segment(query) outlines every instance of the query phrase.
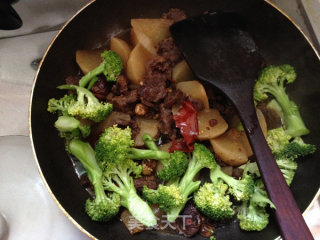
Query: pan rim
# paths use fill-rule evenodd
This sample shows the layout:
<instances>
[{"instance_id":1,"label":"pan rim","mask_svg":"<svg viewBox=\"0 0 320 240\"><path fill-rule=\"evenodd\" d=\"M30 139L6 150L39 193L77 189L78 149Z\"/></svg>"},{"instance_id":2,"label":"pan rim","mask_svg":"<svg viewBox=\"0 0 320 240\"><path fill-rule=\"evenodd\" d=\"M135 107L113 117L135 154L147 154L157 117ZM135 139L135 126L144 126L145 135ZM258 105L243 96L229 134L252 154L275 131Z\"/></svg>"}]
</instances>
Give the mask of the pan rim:
<instances>
[{"instance_id":1,"label":"pan rim","mask_svg":"<svg viewBox=\"0 0 320 240\"><path fill-rule=\"evenodd\" d=\"M34 161L37 167L38 171L45 186L50 195L54 201L63 213L71 222L75 226L88 237L93 240L99 240L82 227L65 209L60 203L53 193L49 185L46 180L45 176L43 175L41 167L39 163L34 145L32 131L31 116L34 90L36 85L39 73L43 63L47 55L56 39L60 36L61 32L68 26L71 21L79 15L79 14L96 1L97 0L92 0L85 5L74 14L62 27L54 37L48 46L40 62L33 80L32 88L30 96L29 104L28 119L28 127L30 140ZM317 50L314 45L309 38L304 32L299 25L282 10L275 4L268 0L263 0L268 4L289 20L299 31L304 37L312 48L318 59L320 62L320 54ZM314 205L317 200L320 196L320 187L312 200L302 214L305 218L306 215ZM281 240L280 235L273 240Z\"/></svg>"}]
</instances>

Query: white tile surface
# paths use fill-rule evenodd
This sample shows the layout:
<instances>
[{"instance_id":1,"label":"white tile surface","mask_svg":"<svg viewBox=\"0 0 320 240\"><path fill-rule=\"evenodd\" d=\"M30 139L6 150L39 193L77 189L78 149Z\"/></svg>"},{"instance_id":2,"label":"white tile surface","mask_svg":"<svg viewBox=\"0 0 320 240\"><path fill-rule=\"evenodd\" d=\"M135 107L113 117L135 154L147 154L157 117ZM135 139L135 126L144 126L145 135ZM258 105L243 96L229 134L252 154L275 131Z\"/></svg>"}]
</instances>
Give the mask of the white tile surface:
<instances>
[{"instance_id":1,"label":"white tile surface","mask_svg":"<svg viewBox=\"0 0 320 240\"><path fill-rule=\"evenodd\" d=\"M46 31L62 24L65 22L75 13L82 7L90 1L88 0L68 0L70 1L62 0L20 0L19 2L13 5L13 7L19 15L23 21L23 25L20 29L9 31L0 30L0 38L12 36L22 35L29 34L33 32L41 32Z\"/></svg>"},{"instance_id":2,"label":"white tile surface","mask_svg":"<svg viewBox=\"0 0 320 240\"><path fill-rule=\"evenodd\" d=\"M58 31L53 31L49 32L35 34L12 38L0 39L0 117L0 136L13 135L28 135L28 107L32 84L35 75L35 71L31 66L31 62L36 59L40 59L43 55L49 44Z\"/></svg>"},{"instance_id":3,"label":"white tile surface","mask_svg":"<svg viewBox=\"0 0 320 240\"><path fill-rule=\"evenodd\" d=\"M5 217L8 224L9 231L7 236L3 235L1 240L86 240L90 239L81 232L67 219L54 202L44 185L36 167L31 150L29 137L15 136L8 136L6 137L0 137L0 211ZM0 224L0 235L7 230L1 219Z\"/></svg>"}]
</instances>

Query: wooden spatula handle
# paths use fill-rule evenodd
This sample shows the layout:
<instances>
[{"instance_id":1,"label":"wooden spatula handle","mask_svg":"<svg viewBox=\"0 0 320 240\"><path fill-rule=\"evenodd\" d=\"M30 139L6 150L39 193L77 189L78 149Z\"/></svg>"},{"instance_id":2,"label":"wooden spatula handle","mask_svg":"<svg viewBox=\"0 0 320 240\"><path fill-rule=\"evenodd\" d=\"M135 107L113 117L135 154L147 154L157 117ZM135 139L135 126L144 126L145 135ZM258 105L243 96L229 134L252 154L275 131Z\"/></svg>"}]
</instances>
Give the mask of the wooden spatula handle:
<instances>
[{"instance_id":1,"label":"wooden spatula handle","mask_svg":"<svg viewBox=\"0 0 320 240\"><path fill-rule=\"evenodd\" d=\"M280 230L281 235L284 240L312 240L314 239L304 220L290 189L289 188L278 166L266 141L259 124L255 109L252 103L238 105L239 114L256 157L259 169L267 191L270 198L276 207L275 213Z\"/></svg>"}]
</instances>

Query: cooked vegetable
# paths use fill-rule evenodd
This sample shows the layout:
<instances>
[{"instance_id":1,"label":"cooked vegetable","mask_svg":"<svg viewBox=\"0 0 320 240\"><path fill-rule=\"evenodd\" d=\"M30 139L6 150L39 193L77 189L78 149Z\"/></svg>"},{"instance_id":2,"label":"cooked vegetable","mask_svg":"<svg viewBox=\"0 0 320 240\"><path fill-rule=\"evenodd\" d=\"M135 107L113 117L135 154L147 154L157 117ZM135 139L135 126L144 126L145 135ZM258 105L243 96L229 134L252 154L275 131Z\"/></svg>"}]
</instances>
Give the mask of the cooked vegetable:
<instances>
[{"instance_id":1,"label":"cooked vegetable","mask_svg":"<svg viewBox=\"0 0 320 240\"><path fill-rule=\"evenodd\" d=\"M101 55L101 56L103 60L101 64L97 67L89 72L83 77L80 79L79 86L81 87L85 87L89 83L91 79L101 74L105 74L103 75L105 76L107 81L116 81L118 76L119 76L123 68L122 60L118 54L110 50L108 51L104 51Z\"/></svg>"},{"instance_id":2,"label":"cooked vegetable","mask_svg":"<svg viewBox=\"0 0 320 240\"><path fill-rule=\"evenodd\" d=\"M271 65L263 69L260 74L254 87L254 96L255 100L259 102L267 99L268 98L267 94L271 94L277 101L281 107L283 114L284 125L286 132L290 135L294 137L298 137L309 133L309 131L306 127L301 117L298 106L294 102L290 100L286 92L285 83L289 84L295 81L296 77L296 73L293 67L287 64L285 65L275 66Z\"/></svg>"},{"instance_id":3,"label":"cooked vegetable","mask_svg":"<svg viewBox=\"0 0 320 240\"><path fill-rule=\"evenodd\" d=\"M66 105L68 114L72 116L76 116L80 117L84 119L89 119L95 122L99 122L106 118L112 111L113 105L109 103L100 103L98 99L88 90L82 87L74 85L62 85L57 88L65 90L76 90L77 94L77 99L72 101L68 100L64 105ZM52 110L52 107L49 109Z\"/></svg>"},{"instance_id":4,"label":"cooked vegetable","mask_svg":"<svg viewBox=\"0 0 320 240\"><path fill-rule=\"evenodd\" d=\"M182 82L178 82L175 87L187 95L194 99L198 99L201 100L204 105L205 108L209 108L209 103L207 94L203 85L198 81L186 81Z\"/></svg>"},{"instance_id":5,"label":"cooked vegetable","mask_svg":"<svg viewBox=\"0 0 320 240\"><path fill-rule=\"evenodd\" d=\"M78 139L85 138L89 136L91 132L91 127L88 125L84 125L78 120L73 117L69 116L60 116L56 122L55 121L55 126L59 132L60 137L65 138L66 142L66 149L69 153L69 142L73 139Z\"/></svg>"},{"instance_id":6,"label":"cooked vegetable","mask_svg":"<svg viewBox=\"0 0 320 240\"><path fill-rule=\"evenodd\" d=\"M143 187L143 197L151 204L159 204L159 208L166 212L167 212L176 207L182 204L183 204L183 199L181 195L181 188L174 185L165 186L161 185L160 184L157 190L150 189L146 186Z\"/></svg>"},{"instance_id":7,"label":"cooked vegetable","mask_svg":"<svg viewBox=\"0 0 320 240\"><path fill-rule=\"evenodd\" d=\"M145 65L148 60L150 60L153 56L150 52L146 50L146 49L143 45L139 44L137 44L133 49L130 54L127 62L126 71L128 79L134 84L139 85L142 80L143 82L143 78L145 73Z\"/></svg>"},{"instance_id":8,"label":"cooked vegetable","mask_svg":"<svg viewBox=\"0 0 320 240\"><path fill-rule=\"evenodd\" d=\"M210 174L210 178L212 182L212 183L216 183L221 180L227 184L229 188L228 187L228 192L238 201L245 201L249 199L250 199L254 189L254 182L252 176L248 174L244 175L241 179L236 179L226 174L222 171L220 165L216 164L215 168L211 169Z\"/></svg>"},{"instance_id":9,"label":"cooked vegetable","mask_svg":"<svg viewBox=\"0 0 320 240\"><path fill-rule=\"evenodd\" d=\"M167 181L178 178L184 174L188 166L189 160L187 155L181 151L173 151L175 152L171 153L169 158L165 159L159 159L159 160L163 166L162 170L157 173L157 176L161 179L165 181ZM153 138L149 135L145 134L143 138L145 145L151 150L159 151L155 143Z\"/></svg>"},{"instance_id":10,"label":"cooked vegetable","mask_svg":"<svg viewBox=\"0 0 320 240\"><path fill-rule=\"evenodd\" d=\"M89 143L86 143L79 140L72 140L69 145L70 152L81 162L86 171L88 177L94 188L95 195L95 199L88 199L85 204L86 213L90 216L92 220L96 221L100 221L104 222L109 220L113 217L119 212L120 204L120 198L119 194L115 193L106 195L102 182L103 175L101 170L97 163L95 156L95 153Z\"/></svg>"},{"instance_id":11,"label":"cooked vegetable","mask_svg":"<svg viewBox=\"0 0 320 240\"><path fill-rule=\"evenodd\" d=\"M292 141L292 136L287 133L281 126L280 128L269 130L267 140L270 148L275 157L277 163L280 169L283 174L288 185L290 185L292 181L296 171L297 167L296 158L303 157L312 154L316 151L316 147L311 144L307 144L299 137L295 137Z\"/></svg>"},{"instance_id":12,"label":"cooked vegetable","mask_svg":"<svg viewBox=\"0 0 320 240\"><path fill-rule=\"evenodd\" d=\"M184 138L189 148L189 149L193 149L192 145L191 145L195 140L197 136L199 133L198 127L197 112L192 103L188 101L184 101L182 106L179 110L176 115L172 116L175 121L175 123L176 127L180 129L180 133Z\"/></svg>"},{"instance_id":13,"label":"cooked vegetable","mask_svg":"<svg viewBox=\"0 0 320 240\"><path fill-rule=\"evenodd\" d=\"M48 101L48 106L47 110L52 113L58 113L58 115L68 115L68 111L69 107L75 103L76 101L74 96L66 94L63 98L57 99L53 98Z\"/></svg>"},{"instance_id":14,"label":"cooked vegetable","mask_svg":"<svg viewBox=\"0 0 320 240\"><path fill-rule=\"evenodd\" d=\"M121 58L123 66L126 66L131 50L128 44L123 40L115 37L111 37L110 40L110 50L118 54Z\"/></svg>"},{"instance_id":15,"label":"cooked vegetable","mask_svg":"<svg viewBox=\"0 0 320 240\"><path fill-rule=\"evenodd\" d=\"M269 215L266 211L267 204L274 209L275 207L271 201L270 201L264 188L263 182L260 179L255 182L254 187L254 192L251 197L248 201L244 201L238 209L237 219L238 218L240 222L240 228L246 231L261 231L266 227L269 222Z\"/></svg>"},{"instance_id":16,"label":"cooked vegetable","mask_svg":"<svg viewBox=\"0 0 320 240\"><path fill-rule=\"evenodd\" d=\"M215 138L221 135L228 129L228 125L224 119L223 119L218 110L214 109L205 109L201 111L199 111L197 116L198 122L199 134L197 135L197 139L201 141L208 140Z\"/></svg>"},{"instance_id":17,"label":"cooked vegetable","mask_svg":"<svg viewBox=\"0 0 320 240\"><path fill-rule=\"evenodd\" d=\"M131 139L131 131L129 127L125 129L120 129L115 126L106 129L99 139L96 148L96 155L99 165L102 169L104 178L103 180L103 184L106 190L114 192L120 195L121 201L121 205L127 208L133 216L143 224L150 227L156 225L156 219L149 205L139 197L134 186L132 174L137 177L141 174L142 167L130 159L128 155L133 142Z\"/></svg>"},{"instance_id":18,"label":"cooked vegetable","mask_svg":"<svg viewBox=\"0 0 320 240\"><path fill-rule=\"evenodd\" d=\"M239 166L246 163L248 161L248 157L246 149L242 143L241 138L241 132L236 129L232 128L222 135L216 138L212 139L210 139L210 142L214 151L221 160L229 165L234 166Z\"/></svg>"},{"instance_id":19,"label":"cooked vegetable","mask_svg":"<svg viewBox=\"0 0 320 240\"><path fill-rule=\"evenodd\" d=\"M177 63L174 67L172 71L172 79L175 83L176 82L190 81L194 79L194 77L191 70L185 60L180 61L182 62Z\"/></svg>"},{"instance_id":20,"label":"cooked vegetable","mask_svg":"<svg viewBox=\"0 0 320 240\"><path fill-rule=\"evenodd\" d=\"M233 217L235 213L232 207L232 203L229 198L229 195L226 194L228 187L229 186L221 181L213 183L206 183L202 186L199 189L194 195L194 201L195 205L201 212L203 214L213 220L217 221L222 220L229 219Z\"/></svg>"},{"instance_id":21,"label":"cooked vegetable","mask_svg":"<svg viewBox=\"0 0 320 240\"><path fill-rule=\"evenodd\" d=\"M78 65L83 73L84 74L86 74L100 65L102 61L101 54L104 51L99 49L100 50L77 50L76 53L76 61Z\"/></svg>"},{"instance_id":22,"label":"cooked vegetable","mask_svg":"<svg viewBox=\"0 0 320 240\"><path fill-rule=\"evenodd\" d=\"M141 147L144 145L143 136L146 134L150 135L153 138L155 138L159 136L159 122L158 120L136 117L135 120L139 128L139 133L135 136L134 141L135 148L136 147Z\"/></svg>"},{"instance_id":23,"label":"cooked vegetable","mask_svg":"<svg viewBox=\"0 0 320 240\"><path fill-rule=\"evenodd\" d=\"M191 194L199 188L201 181L194 181L193 179L201 169L206 168L214 168L216 165L214 158L211 152L205 146L201 144L195 143L192 157L189 162L188 168L182 178L176 180L170 181L167 185L160 187L167 191L161 190L161 195L156 193L159 189L155 191L147 192L148 188L144 188L144 196L147 201L155 202L159 203L161 199L166 199L163 195L167 195L167 198L173 198L167 205L165 201L161 203L162 209L167 213L167 217L170 222L175 221L179 214L182 210L189 199Z\"/></svg>"}]
</instances>

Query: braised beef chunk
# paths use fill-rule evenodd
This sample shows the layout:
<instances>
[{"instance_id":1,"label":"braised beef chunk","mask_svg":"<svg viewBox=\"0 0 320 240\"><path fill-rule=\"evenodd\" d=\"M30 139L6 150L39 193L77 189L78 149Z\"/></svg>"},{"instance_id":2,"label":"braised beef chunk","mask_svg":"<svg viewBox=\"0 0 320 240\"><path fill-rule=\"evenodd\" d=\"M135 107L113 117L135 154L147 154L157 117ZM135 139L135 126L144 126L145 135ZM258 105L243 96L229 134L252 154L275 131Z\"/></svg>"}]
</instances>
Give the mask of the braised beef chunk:
<instances>
[{"instance_id":1,"label":"braised beef chunk","mask_svg":"<svg viewBox=\"0 0 320 240\"><path fill-rule=\"evenodd\" d=\"M161 134L165 135L171 139L175 139L176 137L176 133L177 131L175 127L175 121L174 121L172 113L171 108L165 108L163 103L160 106L159 116L160 120L160 130Z\"/></svg>"},{"instance_id":2,"label":"braised beef chunk","mask_svg":"<svg viewBox=\"0 0 320 240\"><path fill-rule=\"evenodd\" d=\"M99 78L100 79L96 82L94 84L91 89L91 91L95 96L97 98L100 100L106 100L107 96L109 92L109 87L105 79Z\"/></svg>"},{"instance_id":3,"label":"braised beef chunk","mask_svg":"<svg viewBox=\"0 0 320 240\"><path fill-rule=\"evenodd\" d=\"M143 176L138 178L134 178L133 183L134 181L134 185L137 191L141 192L142 190L144 185L148 187L149 188L153 189L157 189L160 182L161 182L159 178L158 177L154 175L149 175L151 176Z\"/></svg>"},{"instance_id":4,"label":"braised beef chunk","mask_svg":"<svg viewBox=\"0 0 320 240\"><path fill-rule=\"evenodd\" d=\"M128 91L128 82L127 78L123 75L119 75L118 77L115 85L113 85L112 90L112 92L116 95L126 94Z\"/></svg>"},{"instance_id":5,"label":"braised beef chunk","mask_svg":"<svg viewBox=\"0 0 320 240\"><path fill-rule=\"evenodd\" d=\"M180 216L176 221L176 225L180 232L182 234L186 237L190 237L195 235L199 230L202 223L200 214L191 201L189 201L186 205L184 209L180 214Z\"/></svg>"},{"instance_id":6,"label":"braised beef chunk","mask_svg":"<svg viewBox=\"0 0 320 240\"><path fill-rule=\"evenodd\" d=\"M167 96L164 100L164 107L166 108L170 108L175 104L182 104L184 96L182 92L179 90L171 90L173 91L169 92Z\"/></svg>"},{"instance_id":7,"label":"braised beef chunk","mask_svg":"<svg viewBox=\"0 0 320 240\"><path fill-rule=\"evenodd\" d=\"M194 98L190 98L189 101L192 103L195 108L197 112L202 111L205 107L202 101L202 100Z\"/></svg>"},{"instance_id":8,"label":"braised beef chunk","mask_svg":"<svg viewBox=\"0 0 320 240\"><path fill-rule=\"evenodd\" d=\"M167 85L165 84L167 80L171 81L172 77L172 68L170 64L165 57L161 56L157 56L149 60L146 64L146 72L144 82L144 84L149 84L154 85L154 78L158 81L162 83L162 85ZM163 80L161 81L158 80Z\"/></svg>"},{"instance_id":9,"label":"braised beef chunk","mask_svg":"<svg viewBox=\"0 0 320 240\"><path fill-rule=\"evenodd\" d=\"M134 110L135 103L139 100L138 95L138 91L136 90L132 90L128 92L126 93L128 94L118 96L114 96L111 101L113 105L115 111L118 111L126 113L133 114Z\"/></svg>"},{"instance_id":10,"label":"braised beef chunk","mask_svg":"<svg viewBox=\"0 0 320 240\"><path fill-rule=\"evenodd\" d=\"M81 75L72 75L68 76L65 80L66 84L79 85L79 82L82 77Z\"/></svg>"},{"instance_id":11,"label":"braised beef chunk","mask_svg":"<svg viewBox=\"0 0 320 240\"><path fill-rule=\"evenodd\" d=\"M153 174L155 169L157 165L157 161L156 160L148 159L144 159L142 162L142 174L146 176L152 175Z\"/></svg>"},{"instance_id":12,"label":"braised beef chunk","mask_svg":"<svg viewBox=\"0 0 320 240\"><path fill-rule=\"evenodd\" d=\"M167 88L167 81L171 81L172 75L172 68L168 61L162 56L157 56L146 63L146 72L142 86L140 86L139 93L142 99L148 102L153 103L158 103L166 97L168 91Z\"/></svg>"},{"instance_id":13,"label":"braised beef chunk","mask_svg":"<svg viewBox=\"0 0 320 240\"><path fill-rule=\"evenodd\" d=\"M115 124L119 125L117 126L121 128L126 128L128 125L131 129L132 135L133 140L135 137L135 136L139 134L140 130L140 129L136 121L134 120L126 121L128 120L120 119L116 119L115 122Z\"/></svg>"},{"instance_id":14,"label":"braised beef chunk","mask_svg":"<svg viewBox=\"0 0 320 240\"><path fill-rule=\"evenodd\" d=\"M165 39L160 42L157 48L157 52L159 56L163 56L166 59L173 65L175 64L182 59L181 53L175 44L172 38L173 37L170 37Z\"/></svg>"},{"instance_id":15,"label":"braised beef chunk","mask_svg":"<svg viewBox=\"0 0 320 240\"><path fill-rule=\"evenodd\" d=\"M175 22L183 20L187 18L187 16L186 12L177 8L171 8L167 13L163 13L161 17L165 19L169 19L174 21Z\"/></svg>"}]
</instances>

